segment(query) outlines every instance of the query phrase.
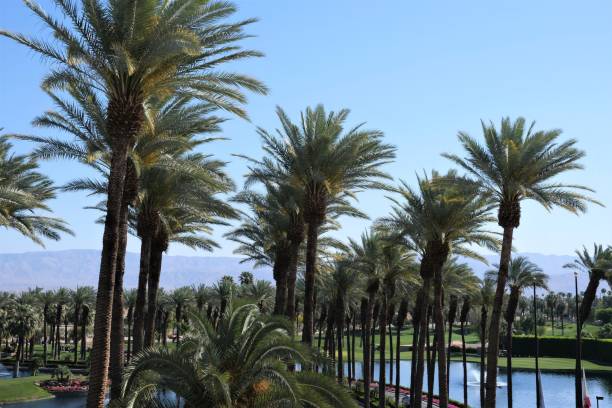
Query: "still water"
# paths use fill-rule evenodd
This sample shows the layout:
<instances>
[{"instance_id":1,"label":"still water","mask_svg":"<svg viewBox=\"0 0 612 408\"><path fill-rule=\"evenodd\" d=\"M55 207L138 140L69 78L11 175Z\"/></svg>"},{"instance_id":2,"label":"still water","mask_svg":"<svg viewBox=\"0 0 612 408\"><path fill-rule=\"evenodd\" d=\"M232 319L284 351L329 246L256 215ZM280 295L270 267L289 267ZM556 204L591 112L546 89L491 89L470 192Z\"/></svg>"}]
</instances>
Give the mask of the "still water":
<instances>
[{"instance_id":1,"label":"still water","mask_svg":"<svg viewBox=\"0 0 612 408\"><path fill-rule=\"evenodd\" d=\"M546 407L572 407L574 403L574 382L572 374L542 373L542 382ZM535 407L536 396L535 389L535 373L528 371L515 371L513 375L514 395L514 406L520 408ZM595 396L602 396L606 399L599 404L601 408L612 407L612 374L591 374L587 373L587 387L595 408ZM58 398L34 402L14 404L6 406L12 408L82 408L85 404L85 400L82 396L74 398ZM455 400L461 401L463 397L463 390L462 367L461 363L453 362L451 366L450 397ZM473 407L479 407L479 388L477 384L479 375L479 368L478 364L468 363L468 383L476 383L468 388L469 405ZM402 385L409 385L411 361L401 361L400 366ZM498 389L498 408L506 408L507 391L505 387ZM498 379L501 383L506 381L506 370L500 370ZM357 364L357 377L361 379L361 366ZM379 365L377 362L375 380L378 376ZM389 372L389 364L387 364L387 377ZM0 373L3 372L0 366Z\"/></svg>"}]
</instances>

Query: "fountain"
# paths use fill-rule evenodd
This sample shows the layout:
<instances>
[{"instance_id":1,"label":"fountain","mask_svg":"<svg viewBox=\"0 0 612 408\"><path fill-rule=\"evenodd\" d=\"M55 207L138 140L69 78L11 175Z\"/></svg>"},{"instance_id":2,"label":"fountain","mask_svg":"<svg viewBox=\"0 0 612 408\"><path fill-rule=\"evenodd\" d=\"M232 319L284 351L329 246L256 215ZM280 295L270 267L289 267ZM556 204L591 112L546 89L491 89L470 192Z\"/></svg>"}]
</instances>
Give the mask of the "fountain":
<instances>
[{"instance_id":1,"label":"fountain","mask_svg":"<svg viewBox=\"0 0 612 408\"><path fill-rule=\"evenodd\" d=\"M471 370L470 373L472 375L473 379L472 381L468 381L468 386L475 387L480 387L481 383L480 382L480 372L476 370ZM497 379L497 386L498 388L502 388L507 386L507 383L504 382ZM485 382L486 380L486 372L485 374Z\"/></svg>"}]
</instances>

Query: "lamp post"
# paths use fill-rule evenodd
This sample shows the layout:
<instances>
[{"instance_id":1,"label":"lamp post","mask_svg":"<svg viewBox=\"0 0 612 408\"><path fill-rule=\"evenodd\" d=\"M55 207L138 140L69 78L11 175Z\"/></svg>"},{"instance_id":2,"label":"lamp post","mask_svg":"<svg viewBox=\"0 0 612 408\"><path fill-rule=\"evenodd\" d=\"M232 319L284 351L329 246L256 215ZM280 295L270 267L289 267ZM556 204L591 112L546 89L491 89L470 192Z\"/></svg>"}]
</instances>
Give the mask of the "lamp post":
<instances>
[{"instance_id":1,"label":"lamp post","mask_svg":"<svg viewBox=\"0 0 612 408\"><path fill-rule=\"evenodd\" d=\"M583 402L581 376L582 376L581 357L581 328L578 291L578 273L574 271L575 285L576 321L576 353L575 378L576 408L583 408Z\"/></svg>"},{"instance_id":2,"label":"lamp post","mask_svg":"<svg viewBox=\"0 0 612 408\"><path fill-rule=\"evenodd\" d=\"M600 396L596 396L596 400L597 408L599 408L599 401L605 400L604 399L604 397Z\"/></svg>"},{"instance_id":3,"label":"lamp post","mask_svg":"<svg viewBox=\"0 0 612 408\"><path fill-rule=\"evenodd\" d=\"M539 370L539 345L537 327L537 306L536 289L536 285L534 282L533 289L533 304L534 324L535 344L536 350L535 357L536 379L536 408L541 408L541 399L540 390L541 388Z\"/></svg>"}]
</instances>

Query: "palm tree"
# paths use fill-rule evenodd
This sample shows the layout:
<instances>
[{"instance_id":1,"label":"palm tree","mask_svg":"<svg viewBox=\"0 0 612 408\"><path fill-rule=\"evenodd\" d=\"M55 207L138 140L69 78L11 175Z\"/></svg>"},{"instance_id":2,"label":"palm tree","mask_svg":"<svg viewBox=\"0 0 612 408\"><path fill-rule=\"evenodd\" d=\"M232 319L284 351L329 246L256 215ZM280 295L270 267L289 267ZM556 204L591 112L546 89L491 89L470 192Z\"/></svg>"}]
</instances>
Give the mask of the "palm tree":
<instances>
[{"instance_id":1,"label":"palm tree","mask_svg":"<svg viewBox=\"0 0 612 408\"><path fill-rule=\"evenodd\" d=\"M334 383L333 379L317 373L289 371L287 367L287 361L304 364L312 361L308 350L290 340L291 323L281 318L267 318L262 316L257 305L248 304L234 309L229 304L227 314L222 316L216 330L205 316L191 315L193 331L189 333L181 347L174 351L152 349L144 351L128 368L123 397L114 407L136 407L156 405L164 402L161 390L171 390L189 406L242 407L297 406L340 407L356 407L356 403L345 389Z\"/></svg>"},{"instance_id":2,"label":"palm tree","mask_svg":"<svg viewBox=\"0 0 612 408\"><path fill-rule=\"evenodd\" d=\"M132 353L132 335L133 315L135 306L136 298L136 290L132 289L124 292L124 303L127 308L127 314L126 318L127 328L127 362L129 363L131 359Z\"/></svg>"},{"instance_id":3,"label":"palm tree","mask_svg":"<svg viewBox=\"0 0 612 408\"><path fill-rule=\"evenodd\" d=\"M467 368L466 346L465 339L465 325L467 321L471 308L471 299L469 295L463 296L463 302L460 314L460 327L461 331L462 353L463 380L463 403L466 408L468 405L468 391Z\"/></svg>"},{"instance_id":4,"label":"palm tree","mask_svg":"<svg viewBox=\"0 0 612 408\"><path fill-rule=\"evenodd\" d=\"M488 374L486 371L487 366L486 365L488 356L486 352L487 348L487 320L489 319L490 311L494 301L495 291L495 281L485 277L483 281L476 299L476 303L480 305L479 336L481 342L480 347L480 379L479 383L480 387L480 405L484 406L486 395L486 379ZM494 378L496 383L497 376L496 372Z\"/></svg>"},{"instance_id":5,"label":"palm tree","mask_svg":"<svg viewBox=\"0 0 612 408\"><path fill-rule=\"evenodd\" d=\"M106 100L108 108L105 123L113 143L113 152L109 175L107 207L96 309L88 407L102 407L107 378L114 279L119 239L120 210L127 167L127 154L145 122L144 105L152 96L176 93L189 94L244 117L244 111L239 105L246 101L241 88L264 93L266 88L257 81L243 75L214 71L222 63L260 55L256 52L242 50L235 44L244 37L243 28L254 20L231 23L222 22L236 11L231 3L177 1L170 3L160 0L145 2L102 2L98 0L83 0L80 8L72 0L61 0L56 3L71 27L52 17L31 1L24 2L53 31L52 41L35 39L4 31L0 33L28 47L55 64L55 69L44 79L43 86L47 88L75 88L85 83L99 90Z\"/></svg>"},{"instance_id":6,"label":"palm tree","mask_svg":"<svg viewBox=\"0 0 612 408\"><path fill-rule=\"evenodd\" d=\"M180 345L180 341L181 329L184 317L185 308L186 308L193 298L193 294L190 287L182 287L174 290L170 295L170 299L173 304L175 308L176 340L177 345Z\"/></svg>"},{"instance_id":7,"label":"palm tree","mask_svg":"<svg viewBox=\"0 0 612 408\"><path fill-rule=\"evenodd\" d=\"M512 344L513 324L516 318L516 312L520 296L524 289L534 286L545 289L547 288L548 275L543 272L539 267L524 256L515 257L510 260L507 283L510 293L508 300L504 317L507 325L506 343L507 355L507 374L508 396L508 408L513 407L512 390ZM493 270L486 273L487 278L493 281L497 280L497 270ZM493 265L497 268L499 266Z\"/></svg>"},{"instance_id":8,"label":"palm tree","mask_svg":"<svg viewBox=\"0 0 612 408\"><path fill-rule=\"evenodd\" d=\"M321 104L313 109L309 108L301 115L301 124L294 124L280 107L276 110L282 126L277 137L262 129L258 131L263 140L264 150L269 156L260 162L255 162L257 167L251 169L250 180L269 180L279 184L291 179L293 187L301 191L304 222L307 224L307 238L302 342L312 344L315 299L314 290L319 230L326 220L329 208L334 202L342 201L348 215L364 216L360 212L351 210L347 200L353 198L356 191L374 188L386 188L382 181L391 178L379 168L395 158L395 148L382 142L382 131L363 130L361 125L345 131L344 124L349 114L348 110L327 113Z\"/></svg>"},{"instance_id":9,"label":"palm tree","mask_svg":"<svg viewBox=\"0 0 612 408\"><path fill-rule=\"evenodd\" d=\"M489 331L487 365L487 378L495 379L499 350L499 333L504 293L506 285L511 254L514 229L519 227L521 216L521 204L526 200L535 200L548 210L558 206L574 213L586 212L586 203L595 201L581 193L593 190L577 185L566 185L555 180L556 176L571 170L582 169L579 160L584 157L584 153L575 147L576 141L571 139L564 142L559 141L561 130L535 131L533 122L527 129L524 117L514 120L503 118L498 132L493 123L486 125L483 121L484 146L465 132L460 132L458 137L467 154L465 158L450 154L443 155L467 171L484 194L492 198L498 207L498 225L503 228L503 238L496 293L492 311ZM494 408L496 401L496 385L494 381L487 384L485 408Z\"/></svg>"},{"instance_id":10,"label":"palm tree","mask_svg":"<svg viewBox=\"0 0 612 408\"><path fill-rule=\"evenodd\" d=\"M612 247L604 248L602 245L594 244L592 253L591 254L585 246L581 251L577 250L576 255L577 259L563 267L582 273L587 273L589 277L589 281L581 301L579 313L579 325L576 330L582 330L584 323L589 317L593 303L597 294L598 287L601 280L608 279L612 274Z\"/></svg>"},{"instance_id":11,"label":"palm tree","mask_svg":"<svg viewBox=\"0 0 612 408\"><path fill-rule=\"evenodd\" d=\"M54 347L55 351L54 356L55 359L60 359L61 351L60 343L61 333L61 325L62 319L64 312L64 306L70 302L70 291L65 288L59 288L56 292L55 296L56 310L55 320Z\"/></svg>"},{"instance_id":12,"label":"palm tree","mask_svg":"<svg viewBox=\"0 0 612 408\"><path fill-rule=\"evenodd\" d=\"M54 199L56 190L50 179L38 172L38 164L35 158L11 153L12 146L5 137L0 137L0 226L17 231L34 242L44 247L42 238L50 239L56 241L60 239L60 232L72 234L62 219L37 214L41 212L49 212L48 201Z\"/></svg>"},{"instance_id":13,"label":"palm tree","mask_svg":"<svg viewBox=\"0 0 612 408\"><path fill-rule=\"evenodd\" d=\"M55 302L55 293L52 291L46 291L38 293L38 302L42 307L43 333L43 365L47 367L48 349L48 327L49 319L51 311L51 307Z\"/></svg>"},{"instance_id":14,"label":"palm tree","mask_svg":"<svg viewBox=\"0 0 612 408\"><path fill-rule=\"evenodd\" d=\"M71 301L74 308L73 345L74 343L74 363L76 364L78 360L78 345L79 339L78 332L79 324L81 324L84 331L87 324L86 317L83 316L83 309L85 305L91 305L95 298L95 291L93 287L86 286L82 287L77 287L77 289L71 292Z\"/></svg>"},{"instance_id":15,"label":"palm tree","mask_svg":"<svg viewBox=\"0 0 612 408\"><path fill-rule=\"evenodd\" d=\"M10 314L8 326L8 329L10 333L17 337L17 350L15 356L15 364L13 373L13 377L16 378L19 376L20 362L24 356L24 351L25 339L31 335L37 324L37 313L34 308L22 299L17 299L10 308Z\"/></svg>"},{"instance_id":16,"label":"palm tree","mask_svg":"<svg viewBox=\"0 0 612 408\"><path fill-rule=\"evenodd\" d=\"M393 199L394 205L391 216L381 219L380 223L386 230L390 231L408 247L421 255L420 274L423 280L422 292L424 301L418 318L420 326L414 390L414 402L418 408L421 403L422 381L424 370L424 359L425 333L427 326L426 312L429 307L429 296L433 282L434 296L433 314L435 325L435 335L438 357L438 373L440 388L440 406L446 407L448 403L447 374L443 309L443 267L451 253L460 254L482 260L483 258L468 247L473 244L483 246L494 250L498 244L497 238L485 229L485 225L491 221L490 212L491 207L487 199L479 195L477 189L458 178L453 171L443 176L434 171L431 178L418 178L419 189L415 191L404 182L399 190L402 201Z\"/></svg>"}]
</instances>

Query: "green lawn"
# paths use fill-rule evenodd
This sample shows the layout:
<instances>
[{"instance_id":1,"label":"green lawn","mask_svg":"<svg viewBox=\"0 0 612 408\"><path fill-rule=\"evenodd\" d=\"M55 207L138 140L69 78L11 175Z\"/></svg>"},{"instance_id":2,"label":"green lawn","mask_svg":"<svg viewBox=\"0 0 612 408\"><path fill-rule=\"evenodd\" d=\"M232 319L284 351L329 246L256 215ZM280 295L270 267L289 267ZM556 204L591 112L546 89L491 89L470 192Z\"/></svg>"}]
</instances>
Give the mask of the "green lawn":
<instances>
[{"instance_id":1,"label":"green lawn","mask_svg":"<svg viewBox=\"0 0 612 408\"><path fill-rule=\"evenodd\" d=\"M540 369L544 371L573 371L575 368L575 360L566 358L555 358L543 357L539 359ZM512 359L513 369L535 369L535 362L534 358L526 357L515 357ZM607 366L588 361L583 361L582 364L584 369L588 371L612 372L612 366ZM498 360L498 367L507 367L507 361L505 357ZM474 356L468 356L468 362L479 363L481 358ZM461 356L456 355L451 358L452 361L461 361Z\"/></svg>"},{"instance_id":2,"label":"green lawn","mask_svg":"<svg viewBox=\"0 0 612 408\"><path fill-rule=\"evenodd\" d=\"M0 381L0 404L43 399L52 398L53 395L35 385L34 383L50 379L50 375L41 375L38 376L4 380Z\"/></svg>"}]
</instances>

